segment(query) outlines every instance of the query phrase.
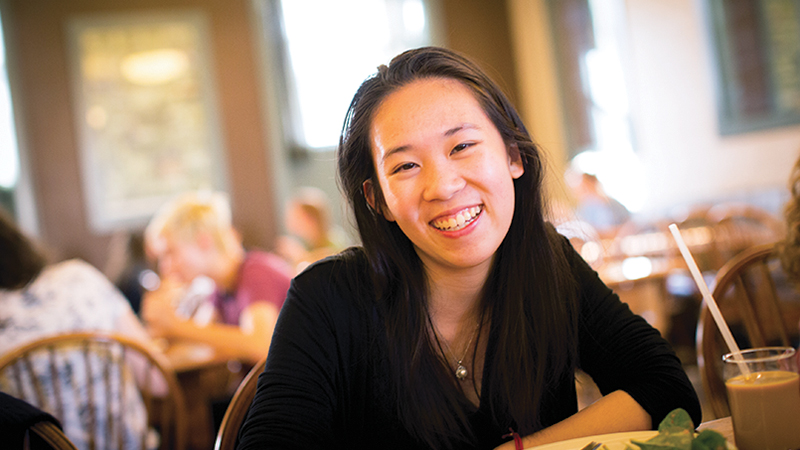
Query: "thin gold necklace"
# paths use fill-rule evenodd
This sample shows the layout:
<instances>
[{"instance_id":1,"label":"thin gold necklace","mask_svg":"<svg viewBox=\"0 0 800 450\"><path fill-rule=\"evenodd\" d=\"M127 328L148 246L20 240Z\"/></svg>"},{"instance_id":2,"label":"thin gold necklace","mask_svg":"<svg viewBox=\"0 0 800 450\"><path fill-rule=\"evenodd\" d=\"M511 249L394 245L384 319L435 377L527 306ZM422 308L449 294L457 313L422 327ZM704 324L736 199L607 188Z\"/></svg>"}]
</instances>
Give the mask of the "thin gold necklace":
<instances>
[{"instance_id":1,"label":"thin gold necklace","mask_svg":"<svg viewBox=\"0 0 800 450\"><path fill-rule=\"evenodd\" d=\"M455 371L455 375L457 379L462 380L466 379L468 375L468 371L466 367L462 365L462 362L468 353L471 344L477 332L478 327L476 326L475 330L474 330L466 347L463 355L457 362L457 367Z\"/></svg>"},{"instance_id":2,"label":"thin gold necklace","mask_svg":"<svg viewBox=\"0 0 800 450\"><path fill-rule=\"evenodd\" d=\"M468 369L462 364L468 353L472 342L477 334L478 327L476 324L476 327L472 334L468 343L461 358L456 361L455 377L459 380L463 381L469 374ZM450 346L446 341L445 343L448 349L448 353L452 353ZM437 333L437 335L442 335L438 331L434 325L435 330Z\"/></svg>"}]
</instances>

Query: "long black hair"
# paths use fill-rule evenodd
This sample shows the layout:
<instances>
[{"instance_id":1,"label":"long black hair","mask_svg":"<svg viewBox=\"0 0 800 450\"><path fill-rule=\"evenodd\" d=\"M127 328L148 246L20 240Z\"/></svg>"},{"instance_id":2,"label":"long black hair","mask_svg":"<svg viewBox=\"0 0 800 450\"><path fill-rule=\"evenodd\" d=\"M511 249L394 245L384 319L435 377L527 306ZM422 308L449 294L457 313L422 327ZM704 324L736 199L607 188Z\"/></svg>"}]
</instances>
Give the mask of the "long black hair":
<instances>
[{"instance_id":1,"label":"long black hair","mask_svg":"<svg viewBox=\"0 0 800 450\"><path fill-rule=\"evenodd\" d=\"M391 366L399 416L407 430L431 448L449 447L454 442L472 440L468 419L469 408L450 370L443 365L428 313L428 281L412 243L394 222L387 221L381 213L385 205L373 162L370 130L375 112L387 96L413 81L426 78L444 78L459 81L470 90L501 135L512 158L521 157L525 173L514 181L515 209L509 231L496 253L492 269L481 296L481 317L492 319L488 331L484 323L477 333L490 333L487 354L493 355L482 382L490 412L499 427L514 426L520 433L531 433L541 428L538 406L551 385L573 377L576 360L577 307L574 283L570 277L562 243L544 220L543 177L543 160L516 111L497 85L474 63L457 53L443 48L425 47L402 53L364 82L354 96L345 120L337 154L339 183L353 211L364 249L370 264L378 309L382 315L389 345L388 358ZM372 180L375 211L367 203L362 187L365 180Z\"/></svg>"}]
</instances>

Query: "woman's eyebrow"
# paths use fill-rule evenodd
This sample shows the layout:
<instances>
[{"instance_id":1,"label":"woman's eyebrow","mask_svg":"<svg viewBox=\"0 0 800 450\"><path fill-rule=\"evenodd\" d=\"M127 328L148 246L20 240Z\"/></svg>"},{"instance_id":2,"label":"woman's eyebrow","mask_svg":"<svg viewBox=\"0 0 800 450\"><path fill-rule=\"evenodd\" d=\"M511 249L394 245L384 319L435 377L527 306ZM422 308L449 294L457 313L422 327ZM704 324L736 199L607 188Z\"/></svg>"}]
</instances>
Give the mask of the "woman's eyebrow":
<instances>
[{"instance_id":1,"label":"woman's eyebrow","mask_svg":"<svg viewBox=\"0 0 800 450\"><path fill-rule=\"evenodd\" d=\"M385 162L388 158L397 153L400 153L406 151L410 148L410 145L403 145L396 147L392 148L389 150L382 156L381 161Z\"/></svg>"},{"instance_id":2,"label":"woman's eyebrow","mask_svg":"<svg viewBox=\"0 0 800 450\"><path fill-rule=\"evenodd\" d=\"M459 132L468 129L480 130L480 127L478 125L470 123L462 123L445 131L443 134L444 137L450 137ZM397 153L401 153L410 149L411 145L400 145L389 150L382 156L381 161L386 161L388 158Z\"/></svg>"},{"instance_id":3,"label":"woman's eyebrow","mask_svg":"<svg viewBox=\"0 0 800 450\"><path fill-rule=\"evenodd\" d=\"M469 123L463 123L452 128L447 130L444 134L445 137L449 137L460 131L467 129L475 129L477 130L481 128L475 124Z\"/></svg>"}]
</instances>

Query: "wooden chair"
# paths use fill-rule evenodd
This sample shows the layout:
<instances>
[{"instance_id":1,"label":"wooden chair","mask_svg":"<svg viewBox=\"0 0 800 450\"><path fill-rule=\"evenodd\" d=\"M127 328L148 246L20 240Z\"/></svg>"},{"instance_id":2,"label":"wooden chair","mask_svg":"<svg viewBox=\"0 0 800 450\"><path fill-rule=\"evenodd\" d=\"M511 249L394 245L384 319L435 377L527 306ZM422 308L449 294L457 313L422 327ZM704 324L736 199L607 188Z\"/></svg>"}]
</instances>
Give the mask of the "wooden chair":
<instances>
[{"instance_id":1,"label":"wooden chair","mask_svg":"<svg viewBox=\"0 0 800 450\"><path fill-rule=\"evenodd\" d=\"M94 332L80 332L50 336L20 347L0 357L0 376L8 393L52 414L66 426L65 414L77 414L75 405L87 405L89 426L83 430L87 447L92 450L101 446L108 448L122 448L123 411L132 408L130 390L137 388L146 410L148 424L137 438L141 440L143 449L152 446L156 435L161 449L183 450L186 445L186 429L183 394L174 372L162 355L135 341L119 334ZM106 424L103 431L93 432L101 424Z\"/></svg>"},{"instance_id":2,"label":"wooden chair","mask_svg":"<svg viewBox=\"0 0 800 450\"><path fill-rule=\"evenodd\" d=\"M786 277L782 270L773 244L762 244L743 251L729 261L719 270L711 287L712 294L741 349L772 345L795 346L799 334L798 325L800 318L800 294ZM705 302L699 316L697 331L697 360L704 389L716 418L724 417L730 414L722 372L722 355L729 351Z\"/></svg>"},{"instance_id":3,"label":"wooden chair","mask_svg":"<svg viewBox=\"0 0 800 450\"><path fill-rule=\"evenodd\" d=\"M256 392L258 377L264 370L266 362L266 357L265 357L251 369L240 384L235 393L223 417L215 442L214 450L234 450L237 443L238 434L246 416Z\"/></svg>"},{"instance_id":4,"label":"wooden chair","mask_svg":"<svg viewBox=\"0 0 800 450\"><path fill-rule=\"evenodd\" d=\"M66 436L63 431L52 422L43 421L35 424L30 427L29 431L48 446L54 450L78 450ZM29 442L26 443L25 448L33 449L39 447Z\"/></svg>"},{"instance_id":5,"label":"wooden chair","mask_svg":"<svg viewBox=\"0 0 800 450\"><path fill-rule=\"evenodd\" d=\"M727 261L731 259L740 252L756 245L774 243L782 239L785 233L783 222L773 215L762 209L746 203L730 202L716 205L709 210L707 216L713 230L716 259L713 269L719 269Z\"/></svg>"}]
</instances>

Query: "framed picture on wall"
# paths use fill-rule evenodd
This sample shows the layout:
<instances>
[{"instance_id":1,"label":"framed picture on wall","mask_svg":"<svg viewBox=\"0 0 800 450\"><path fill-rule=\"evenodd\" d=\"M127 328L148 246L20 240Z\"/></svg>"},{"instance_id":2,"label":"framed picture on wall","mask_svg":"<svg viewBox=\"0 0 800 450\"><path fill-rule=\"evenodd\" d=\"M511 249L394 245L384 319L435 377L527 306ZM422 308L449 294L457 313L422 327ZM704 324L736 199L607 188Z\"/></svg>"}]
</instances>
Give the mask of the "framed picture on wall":
<instances>
[{"instance_id":1,"label":"framed picture on wall","mask_svg":"<svg viewBox=\"0 0 800 450\"><path fill-rule=\"evenodd\" d=\"M800 123L800 3L795 0L706 0L705 4L715 57L717 101L720 134L732 134Z\"/></svg>"},{"instance_id":2,"label":"framed picture on wall","mask_svg":"<svg viewBox=\"0 0 800 450\"><path fill-rule=\"evenodd\" d=\"M207 20L202 12L191 10L165 13L133 13L74 17L69 19L67 26L74 112L80 150L81 172L90 226L96 231L102 232L142 226L164 202L178 193L195 189L226 190L225 161L217 110Z\"/></svg>"}]
</instances>

